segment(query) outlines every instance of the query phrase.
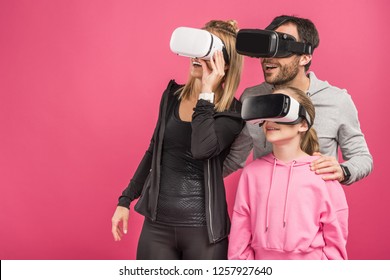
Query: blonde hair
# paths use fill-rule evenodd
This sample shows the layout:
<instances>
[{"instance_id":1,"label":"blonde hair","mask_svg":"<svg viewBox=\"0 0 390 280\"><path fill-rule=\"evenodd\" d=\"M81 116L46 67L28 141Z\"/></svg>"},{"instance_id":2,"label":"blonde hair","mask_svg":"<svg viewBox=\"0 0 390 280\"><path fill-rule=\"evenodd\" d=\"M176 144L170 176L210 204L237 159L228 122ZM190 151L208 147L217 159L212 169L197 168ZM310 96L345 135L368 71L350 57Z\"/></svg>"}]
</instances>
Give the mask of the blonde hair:
<instances>
[{"instance_id":1,"label":"blonde hair","mask_svg":"<svg viewBox=\"0 0 390 280\"><path fill-rule=\"evenodd\" d=\"M234 20L223 21L219 20L211 20L202 28L206 30L220 38L224 42L229 58L229 67L225 74L224 78L218 87L215 91L215 110L219 112L227 110L231 105L240 82L243 62L243 57L236 52L235 43L236 45L236 35L238 31L237 22ZM196 78L190 77L181 92L179 97L184 99L189 97Z\"/></svg>"},{"instance_id":2,"label":"blonde hair","mask_svg":"<svg viewBox=\"0 0 390 280\"><path fill-rule=\"evenodd\" d=\"M309 125L314 123L315 115L315 108L311 100L304 92L297 88L288 86L280 86L275 90L285 90L290 93L291 93L293 98L297 100L305 109L310 119L308 124L309 128L308 130L302 133L301 137L300 146L303 151L308 154L312 156L314 152L319 152L319 146L318 137L315 129ZM307 121L306 119L302 121Z\"/></svg>"}]
</instances>

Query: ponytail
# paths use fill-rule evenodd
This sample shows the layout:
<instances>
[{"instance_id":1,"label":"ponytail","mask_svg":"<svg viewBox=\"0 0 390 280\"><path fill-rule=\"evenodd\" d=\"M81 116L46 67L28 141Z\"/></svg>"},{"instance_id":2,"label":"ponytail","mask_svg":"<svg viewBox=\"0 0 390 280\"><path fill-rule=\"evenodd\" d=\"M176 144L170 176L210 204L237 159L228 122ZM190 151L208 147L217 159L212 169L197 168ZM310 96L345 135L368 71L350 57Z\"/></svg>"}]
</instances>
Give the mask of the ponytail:
<instances>
[{"instance_id":1,"label":"ponytail","mask_svg":"<svg viewBox=\"0 0 390 280\"><path fill-rule=\"evenodd\" d=\"M300 146L303 151L310 155L313 155L314 152L319 152L319 145L317 133L313 127L310 127L308 131L304 132L304 134L301 140Z\"/></svg>"}]
</instances>

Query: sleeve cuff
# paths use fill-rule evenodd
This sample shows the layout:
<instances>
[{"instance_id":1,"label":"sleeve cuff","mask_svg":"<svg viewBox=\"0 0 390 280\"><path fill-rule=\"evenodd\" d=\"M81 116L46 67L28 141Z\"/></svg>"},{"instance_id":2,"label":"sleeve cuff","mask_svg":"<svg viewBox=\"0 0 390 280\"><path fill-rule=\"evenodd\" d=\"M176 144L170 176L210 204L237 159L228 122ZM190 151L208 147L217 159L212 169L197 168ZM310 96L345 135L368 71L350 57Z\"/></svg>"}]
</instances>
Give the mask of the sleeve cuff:
<instances>
[{"instance_id":1,"label":"sleeve cuff","mask_svg":"<svg viewBox=\"0 0 390 280\"><path fill-rule=\"evenodd\" d=\"M129 198L125 196L121 196L119 199L119 201L117 205L117 206L121 206L129 209L130 208L130 204L131 202L130 198Z\"/></svg>"}]
</instances>

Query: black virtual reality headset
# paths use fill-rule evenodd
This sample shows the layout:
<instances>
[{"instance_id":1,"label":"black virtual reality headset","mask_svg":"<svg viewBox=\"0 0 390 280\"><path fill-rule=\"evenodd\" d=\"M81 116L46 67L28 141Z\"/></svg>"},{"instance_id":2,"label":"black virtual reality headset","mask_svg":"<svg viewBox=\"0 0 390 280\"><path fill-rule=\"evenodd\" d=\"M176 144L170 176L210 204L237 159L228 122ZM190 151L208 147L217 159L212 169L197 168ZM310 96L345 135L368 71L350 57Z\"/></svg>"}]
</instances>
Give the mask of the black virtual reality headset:
<instances>
[{"instance_id":1,"label":"black virtual reality headset","mask_svg":"<svg viewBox=\"0 0 390 280\"><path fill-rule=\"evenodd\" d=\"M270 25L265 28L265 30L255 29L243 29L239 31L237 35L236 46L237 52L245 56L266 58L273 57L279 58L288 57L294 54L312 54L314 50L311 44L296 41L296 38L288 34L274 31L278 27L291 20L291 17L287 16L281 16L273 20Z\"/></svg>"},{"instance_id":2,"label":"black virtual reality headset","mask_svg":"<svg viewBox=\"0 0 390 280\"><path fill-rule=\"evenodd\" d=\"M307 121L309 127L311 127L310 117L304 107L295 99L287 95L279 93L272 94L247 97L243 101L241 115L244 120L250 123L263 125L264 121L270 121L283 124L296 124L300 122L304 119Z\"/></svg>"},{"instance_id":3,"label":"black virtual reality headset","mask_svg":"<svg viewBox=\"0 0 390 280\"><path fill-rule=\"evenodd\" d=\"M214 56L215 51L220 50L223 52L225 63L229 65L229 57L227 51L223 42L220 38L213 34L205 30L201 29L186 27L177 27L173 32L171 36L170 43L170 48L172 52L182 56L197 58L205 60L209 60Z\"/></svg>"},{"instance_id":4,"label":"black virtual reality headset","mask_svg":"<svg viewBox=\"0 0 390 280\"><path fill-rule=\"evenodd\" d=\"M247 56L261 58L267 58L274 57L279 58L288 57L294 54L312 54L313 50L311 44L299 42L297 42L295 38L289 34L277 32L272 30L250 29L242 29L237 33L236 47L237 53Z\"/></svg>"}]
</instances>

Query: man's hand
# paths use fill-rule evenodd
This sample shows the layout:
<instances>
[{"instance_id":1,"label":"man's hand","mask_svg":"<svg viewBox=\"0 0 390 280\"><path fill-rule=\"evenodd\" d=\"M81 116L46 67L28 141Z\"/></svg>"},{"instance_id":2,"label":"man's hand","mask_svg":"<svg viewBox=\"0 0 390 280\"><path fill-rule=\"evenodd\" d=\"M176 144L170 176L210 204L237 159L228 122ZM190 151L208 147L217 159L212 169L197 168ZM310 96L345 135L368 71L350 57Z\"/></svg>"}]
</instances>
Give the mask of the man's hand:
<instances>
[{"instance_id":1,"label":"man's hand","mask_svg":"<svg viewBox=\"0 0 390 280\"><path fill-rule=\"evenodd\" d=\"M327 174L323 176L322 175L322 179L326 181L327 180L337 180L340 182L344 180L344 174L339 163L335 157L322 155L321 153L317 152L312 155L316 156L320 156L320 158L312 162L310 166L312 171L313 171L317 174Z\"/></svg>"}]
</instances>

